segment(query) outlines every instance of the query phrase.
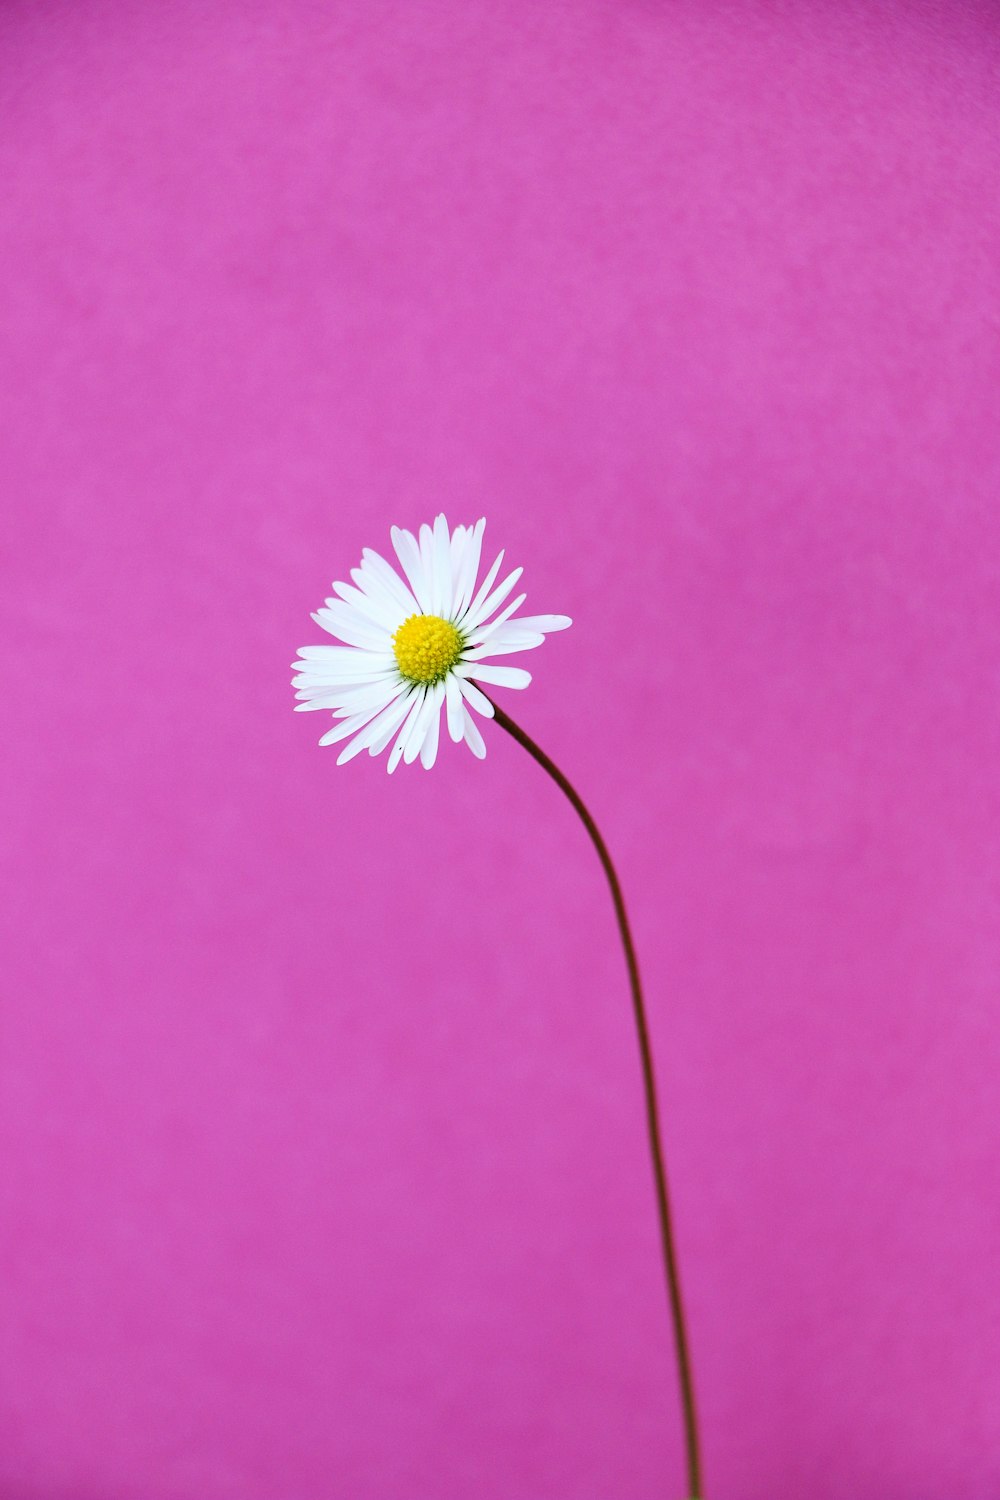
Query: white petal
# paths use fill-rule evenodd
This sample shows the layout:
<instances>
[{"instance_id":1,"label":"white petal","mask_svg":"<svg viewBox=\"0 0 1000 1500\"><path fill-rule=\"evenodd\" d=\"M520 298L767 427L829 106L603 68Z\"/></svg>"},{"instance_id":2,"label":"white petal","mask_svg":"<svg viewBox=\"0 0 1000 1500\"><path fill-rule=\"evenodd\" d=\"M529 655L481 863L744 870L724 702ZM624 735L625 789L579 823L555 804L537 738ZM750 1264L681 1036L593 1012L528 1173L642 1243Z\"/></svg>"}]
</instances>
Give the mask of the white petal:
<instances>
[{"instance_id":1,"label":"white petal","mask_svg":"<svg viewBox=\"0 0 1000 1500\"><path fill-rule=\"evenodd\" d=\"M495 635L491 633L484 643L487 647L491 646L498 640L513 641L521 638L534 641L546 639L543 633L530 626L523 626L520 618L515 618L506 622Z\"/></svg>"},{"instance_id":2,"label":"white petal","mask_svg":"<svg viewBox=\"0 0 1000 1500\"><path fill-rule=\"evenodd\" d=\"M499 571L505 552L501 550L487 574L471 603L466 610L460 622L464 625L478 610L483 601L487 596Z\"/></svg>"},{"instance_id":3,"label":"white petal","mask_svg":"<svg viewBox=\"0 0 1000 1500\"><path fill-rule=\"evenodd\" d=\"M373 710L357 714L339 723L321 737L318 743L323 746L348 738L367 723L373 716Z\"/></svg>"},{"instance_id":4,"label":"white petal","mask_svg":"<svg viewBox=\"0 0 1000 1500\"><path fill-rule=\"evenodd\" d=\"M544 644L545 639L543 635L526 633L509 636L506 631L495 637L490 637L485 643L463 653L462 661L471 662L532 649Z\"/></svg>"},{"instance_id":5,"label":"white petal","mask_svg":"<svg viewBox=\"0 0 1000 1500\"><path fill-rule=\"evenodd\" d=\"M394 593L387 589L376 576L362 565L351 570L350 576L358 589L377 607L384 611L387 618L391 618L402 622L407 612L405 605L400 602Z\"/></svg>"},{"instance_id":6,"label":"white petal","mask_svg":"<svg viewBox=\"0 0 1000 1500\"><path fill-rule=\"evenodd\" d=\"M411 730L420 712L423 702L423 694L419 690L413 694L410 707L401 727L388 759L387 770L389 774L393 773L405 748Z\"/></svg>"},{"instance_id":7,"label":"white petal","mask_svg":"<svg viewBox=\"0 0 1000 1500\"><path fill-rule=\"evenodd\" d=\"M433 690L428 689L425 693L423 702L419 712L411 727L403 753L404 762L409 765L417 758L429 729L432 716L437 712Z\"/></svg>"},{"instance_id":8,"label":"white petal","mask_svg":"<svg viewBox=\"0 0 1000 1500\"><path fill-rule=\"evenodd\" d=\"M399 677L374 683L328 688L299 690L296 694L296 712L319 709L332 709L338 718L359 710L368 701L385 701L394 696Z\"/></svg>"},{"instance_id":9,"label":"white petal","mask_svg":"<svg viewBox=\"0 0 1000 1500\"><path fill-rule=\"evenodd\" d=\"M443 618L449 618L451 613L452 599L450 536L446 518L442 513L435 518L432 533L432 560L434 584L433 594L434 607L432 612Z\"/></svg>"},{"instance_id":10,"label":"white petal","mask_svg":"<svg viewBox=\"0 0 1000 1500\"><path fill-rule=\"evenodd\" d=\"M448 730L451 738L455 743L459 743L463 737L463 706L461 690L458 681L452 674L445 679Z\"/></svg>"},{"instance_id":11,"label":"white petal","mask_svg":"<svg viewBox=\"0 0 1000 1500\"><path fill-rule=\"evenodd\" d=\"M519 567L510 573L481 604L473 606L466 618L465 627L467 631L474 631L476 627L486 621L493 612L504 600L523 573L523 568Z\"/></svg>"},{"instance_id":12,"label":"white petal","mask_svg":"<svg viewBox=\"0 0 1000 1500\"><path fill-rule=\"evenodd\" d=\"M433 701L433 711L430 715L427 731L420 750L420 759L425 770L432 769L437 756L440 734L441 709L445 695L444 683L437 683L431 691L431 697Z\"/></svg>"},{"instance_id":13,"label":"white petal","mask_svg":"<svg viewBox=\"0 0 1000 1500\"><path fill-rule=\"evenodd\" d=\"M526 629L532 632L551 633L568 628L572 623L572 619L566 615L550 614L525 617L520 617L514 622L519 628Z\"/></svg>"},{"instance_id":14,"label":"white petal","mask_svg":"<svg viewBox=\"0 0 1000 1500\"><path fill-rule=\"evenodd\" d=\"M328 711L336 708L340 705L341 699L339 693L323 696L306 701L295 702L294 711Z\"/></svg>"},{"instance_id":15,"label":"white petal","mask_svg":"<svg viewBox=\"0 0 1000 1500\"><path fill-rule=\"evenodd\" d=\"M311 689L301 689L296 692L296 709L302 709L317 707L352 712L359 693L378 693L384 701L393 696L398 678L383 681L345 686L338 685Z\"/></svg>"},{"instance_id":16,"label":"white petal","mask_svg":"<svg viewBox=\"0 0 1000 1500\"><path fill-rule=\"evenodd\" d=\"M406 693L392 705L392 714L387 712L384 722L377 736L369 745L369 754L373 756L380 754L387 746L409 711L411 704L410 694Z\"/></svg>"},{"instance_id":17,"label":"white petal","mask_svg":"<svg viewBox=\"0 0 1000 1500\"><path fill-rule=\"evenodd\" d=\"M482 539L485 527L485 518L481 518L468 535L462 559L461 574L456 584L454 608L454 618L458 618L469 603L474 590L480 562Z\"/></svg>"},{"instance_id":18,"label":"white petal","mask_svg":"<svg viewBox=\"0 0 1000 1500\"><path fill-rule=\"evenodd\" d=\"M387 724L393 725L399 722L397 713L398 703L394 700L386 706L354 738L339 755L337 764L343 764L368 747L381 735Z\"/></svg>"},{"instance_id":19,"label":"white petal","mask_svg":"<svg viewBox=\"0 0 1000 1500\"><path fill-rule=\"evenodd\" d=\"M305 700L321 696L336 695L345 696L357 690L377 685L388 689L399 681L399 673L396 671L391 673L362 675L356 674L342 678L333 677L326 680L309 676L304 676L293 679L297 698Z\"/></svg>"},{"instance_id":20,"label":"white petal","mask_svg":"<svg viewBox=\"0 0 1000 1500\"><path fill-rule=\"evenodd\" d=\"M343 717L351 713L361 712L370 706L377 708L395 700L405 689L405 685L397 677L394 681L388 681L368 685L342 693L335 717Z\"/></svg>"},{"instance_id":21,"label":"white petal","mask_svg":"<svg viewBox=\"0 0 1000 1500\"><path fill-rule=\"evenodd\" d=\"M469 670L477 680L501 686L520 689L527 687L531 680L531 674L521 668L488 665L477 662L469 664Z\"/></svg>"},{"instance_id":22,"label":"white petal","mask_svg":"<svg viewBox=\"0 0 1000 1500\"><path fill-rule=\"evenodd\" d=\"M480 759L486 758L486 746L478 727L466 707L464 711L464 738L473 754Z\"/></svg>"},{"instance_id":23,"label":"white petal","mask_svg":"<svg viewBox=\"0 0 1000 1500\"><path fill-rule=\"evenodd\" d=\"M347 624L353 624L357 630L368 630L380 637L386 634L384 625L377 625L370 615L363 615L360 609L355 609L354 604L347 604L335 594L331 594L331 598L324 598L324 606L336 619L340 619Z\"/></svg>"},{"instance_id":24,"label":"white petal","mask_svg":"<svg viewBox=\"0 0 1000 1500\"><path fill-rule=\"evenodd\" d=\"M526 593L521 593L512 601L507 604L502 612L487 624L481 625L472 631L470 639L472 644L477 644L489 638L493 632L504 625L526 599Z\"/></svg>"},{"instance_id":25,"label":"white petal","mask_svg":"<svg viewBox=\"0 0 1000 1500\"><path fill-rule=\"evenodd\" d=\"M347 646L340 647L325 645L300 647L298 654L301 660L292 663L293 668L299 668L305 663L327 666L345 666L350 669L359 662L380 661L388 653L378 653Z\"/></svg>"},{"instance_id":26,"label":"white petal","mask_svg":"<svg viewBox=\"0 0 1000 1500\"><path fill-rule=\"evenodd\" d=\"M323 672L305 672L295 675L292 679L292 684L305 697L319 692L335 691L342 689L346 690L399 676L398 669L393 672L387 669L349 672L334 670Z\"/></svg>"},{"instance_id":27,"label":"white petal","mask_svg":"<svg viewBox=\"0 0 1000 1500\"><path fill-rule=\"evenodd\" d=\"M465 551L466 543L470 534L469 528L462 525L457 525L452 532L450 544L450 563L451 595L454 608L454 602L457 598L457 591L462 572L462 562Z\"/></svg>"},{"instance_id":28,"label":"white petal","mask_svg":"<svg viewBox=\"0 0 1000 1500\"><path fill-rule=\"evenodd\" d=\"M365 548L362 555L362 568L381 580L385 588L393 594L399 604L410 614L419 612L419 606L411 591L385 558L372 549Z\"/></svg>"},{"instance_id":29,"label":"white petal","mask_svg":"<svg viewBox=\"0 0 1000 1500\"><path fill-rule=\"evenodd\" d=\"M418 535L421 565L426 583L426 591L429 602L427 612L435 614L436 586L434 571L434 539L432 529L426 522L420 526Z\"/></svg>"},{"instance_id":30,"label":"white petal","mask_svg":"<svg viewBox=\"0 0 1000 1500\"><path fill-rule=\"evenodd\" d=\"M455 674L463 699L481 715L487 718L493 718L496 710L488 698L471 682L459 675L456 668Z\"/></svg>"},{"instance_id":31,"label":"white petal","mask_svg":"<svg viewBox=\"0 0 1000 1500\"><path fill-rule=\"evenodd\" d=\"M428 592L418 544L411 532L401 528L393 527L390 534L396 553L419 607L419 612L428 613Z\"/></svg>"},{"instance_id":32,"label":"white petal","mask_svg":"<svg viewBox=\"0 0 1000 1500\"><path fill-rule=\"evenodd\" d=\"M334 592L343 600L352 605L364 615L393 635L404 617L401 607L388 602L385 598L374 598L351 585L335 582L333 586Z\"/></svg>"},{"instance_id":33,"label":"white petal","mask_svg":"<svg viewBox=\"0 0 1000 1500\"><path fill-rule=\"evenodd\" d=\"M359 652L356 663L336 662L326 665L319 661L300 662L292 665L300 668L292 680L294 686L306 688L343 685L354 685L367 681L376 680L392 674L398 675L398 667L393 659Z\"/></svg>"},{"instance_id":34,"label":"white petal","mask_svg":"<svg viewBox=\"0 0 1000 1500\"><path fill-rule=\"evenodd\" d=\"M311 617L324 630L350 645L362 649L385 649L391 639L385 630L338 600L334 604L314 612Z\"/></svg>"}]
</instances>

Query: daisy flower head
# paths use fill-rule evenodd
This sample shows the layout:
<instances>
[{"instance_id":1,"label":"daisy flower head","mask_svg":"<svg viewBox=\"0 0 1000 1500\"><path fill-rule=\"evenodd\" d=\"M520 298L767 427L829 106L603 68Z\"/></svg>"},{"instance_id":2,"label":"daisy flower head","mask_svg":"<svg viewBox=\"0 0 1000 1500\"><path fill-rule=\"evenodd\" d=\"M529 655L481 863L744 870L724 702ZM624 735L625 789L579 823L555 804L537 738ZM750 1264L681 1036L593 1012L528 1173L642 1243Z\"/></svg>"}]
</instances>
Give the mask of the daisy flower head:
<instances>
[{"instance_id":1,"label":"daisy flower head","mask_svg":"<svg viewBox=\"0 0 1000 1500\"><path fill-rule=\"evenodd\" d=\"M527 595L522 593L507 601L524 570L516 568L497 583L504 555L502 550L480 583L479 576L485 519L450 531L445 516L439 514L432 525L421 525L418 536L394 526L390 534L401 573L377 552L365 548L360 565L351 571L352 584L334 582L334 595L311 617L343 645L303 646L293 667L298 710L330 710L336 723L318 742L323 745L347 741L337 758L340 765L366 749L373 756L391 746L386 769L392 773L401 759L408 764L419 758L426 769L433 767L438 751L442 712L452 741L463 741L482 759L487 751L474 715L493 718L494 707L476 683L524 689L532 678L523 668L491 664L486 660L541 646L546 634L569 627L571 620L563 615L516 616Z\"/></svg>"}]
</instances>

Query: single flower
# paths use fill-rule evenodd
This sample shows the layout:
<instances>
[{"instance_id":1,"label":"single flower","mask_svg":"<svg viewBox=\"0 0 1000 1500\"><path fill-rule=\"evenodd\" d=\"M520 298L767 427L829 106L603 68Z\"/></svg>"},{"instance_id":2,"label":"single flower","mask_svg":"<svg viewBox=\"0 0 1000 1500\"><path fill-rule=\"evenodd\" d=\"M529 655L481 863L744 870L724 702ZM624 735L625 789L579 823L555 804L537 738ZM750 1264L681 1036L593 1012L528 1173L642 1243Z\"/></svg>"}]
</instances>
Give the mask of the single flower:
<instances>
[{"instance_id":1,"label":"single flower","mask_svg":"<svg viewBox=\"0 0 1000 1500\"><path fill-rule=\"evenodd\" d=\"M350 571L353 584L333 583L334 595L311 617L344 645L303 646L293 667L298 710L330 710L337 724L319 739L321 746L347 740L337 760L340 765L365 749L375 756L392 744L386 769L392 773L401 759L410 764L418 757L429 770L437 757L442 709L453 741L464 741L479 759L486 755L485 743L470 710L491 719L495 708L475 682L521 689L530 683L530 674L522 668L489 664L486 659L532 649L542 644L546 633L568 628L572 621L564 615L515 616L527 596L522 593L501 609L523 572L518 567L496 584L504 555L502 550L482 581L478 583L485 520L450 531L444 515L438 515L433 525L421 525L418 536L394 526L390 534L403 577L378 553L365 548L359 567Z\"/></svg>"}]
</instances>

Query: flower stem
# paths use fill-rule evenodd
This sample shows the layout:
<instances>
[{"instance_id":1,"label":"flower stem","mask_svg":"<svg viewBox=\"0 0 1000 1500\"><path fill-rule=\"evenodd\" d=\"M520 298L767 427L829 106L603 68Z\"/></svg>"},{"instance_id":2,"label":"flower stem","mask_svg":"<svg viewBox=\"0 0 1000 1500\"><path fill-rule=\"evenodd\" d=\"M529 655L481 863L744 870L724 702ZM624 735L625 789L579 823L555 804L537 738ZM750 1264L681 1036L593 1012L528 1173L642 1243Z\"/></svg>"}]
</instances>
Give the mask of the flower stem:
<instances>
[{"instance_id":1,"label":"flower stem","mask_svg":"<svg viewBox=\"0 0 1000 1500\"><path fill-rule=\"evenodd\" d=\"M699 1440L692 1372L681 1294L677 1256L673 1236L651 1046L637 960L620 883L602 835L578 793L552 760L492 699L495 722L505 729L556 782L576 810L594 845L609 884L628 970L642 1065L650 1147L654 1173L666 1280L673 1327L684 1419L689 1496L694 1500L703 1500Z\"/></svg>"}]
</instances>

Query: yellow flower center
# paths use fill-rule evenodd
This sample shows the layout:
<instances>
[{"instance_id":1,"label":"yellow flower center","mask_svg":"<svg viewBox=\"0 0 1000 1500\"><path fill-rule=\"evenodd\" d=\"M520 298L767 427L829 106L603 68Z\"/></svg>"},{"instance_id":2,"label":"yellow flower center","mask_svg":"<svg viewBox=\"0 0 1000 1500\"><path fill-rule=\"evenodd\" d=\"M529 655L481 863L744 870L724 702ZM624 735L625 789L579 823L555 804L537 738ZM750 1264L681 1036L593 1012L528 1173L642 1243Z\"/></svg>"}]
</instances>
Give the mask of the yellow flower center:
<instances>
[{"instance_id":1,"label":"yellow flower center","mask_svg":"<svg viewBox=\"0 0 1000 1500\"><path fill-rule=\"evenodd\" d=\"M460 656L464 644L462 636L454 624L438 616L415 614L406 619L393 636L392 644L397 663L402 676L415 683L435 683L444 678Z\"/></svg>"}]
</instances>

